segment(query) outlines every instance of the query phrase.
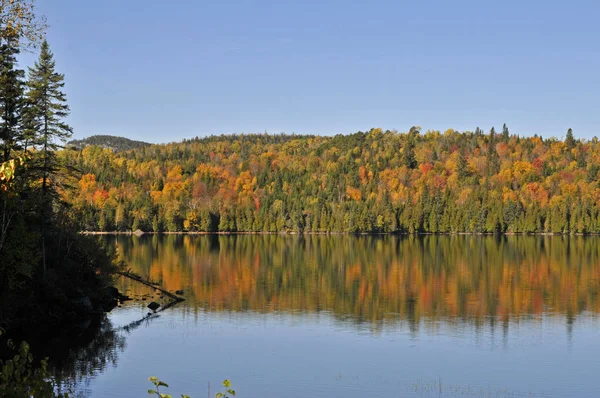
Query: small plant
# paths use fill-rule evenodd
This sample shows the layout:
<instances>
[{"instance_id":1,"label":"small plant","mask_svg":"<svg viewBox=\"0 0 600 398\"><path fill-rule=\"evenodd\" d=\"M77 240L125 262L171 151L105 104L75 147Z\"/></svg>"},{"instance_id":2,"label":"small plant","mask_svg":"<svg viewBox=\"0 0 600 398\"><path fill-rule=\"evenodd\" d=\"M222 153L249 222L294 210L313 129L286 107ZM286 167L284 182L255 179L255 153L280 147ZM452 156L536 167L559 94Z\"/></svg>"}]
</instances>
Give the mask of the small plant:
<instances>
[{"instance_id":1,"label":"small plant","mask_svg":"<svg viewBox=\"0 0 600 398\"><path fill-rule=\"evenodd\" d=\"M155 388L154 390L149 388L148 393L152 395L155 395L161 398L172 398L172 396L168 394L162 393L160 391L160 387L163 387L168 388L168 384L160 380L156 377L155 376L151 376L148 380L150 381L154 384ZM181 395L182 398L190 398L188 395L182 394Z\"/></svg>"},{"instance_id":2,"label":"small plant","mask_svg":"<svg viewBox=\"0 0 600 398\"><path fill-rule=\"evenodd\" d=\"M222 386L223 386L225 392L224 393L220 392L216 394L216 398L230 398L228 394L232 395L230 396L235 396L236 394L235 390L231 389L231 382L227 379L222 382Z\"/></svg>"},{"instance_id":3,"label":"small plant","mask_svg":"<svg viewBox=\"0 0 600 398\"><path fill-rule=\"evenodd\" d=\"M51 378L47 369L47 359L41 360L38 368L35 365L33 355L31 354L29 345L25 342L21 343L18 348L12 340L8 339L6 344L11 350L15 351L15 355L11 359L5 360L0 360L0 396L5 397L29 397L52 398L66 398L69 394L57 392L58 388ZM4 332L0 327L0 337Z\"/></svg>"},{"instance_id":4,"label":"small plant","mask_svg":"<svg viewBox=\"0 0 600 398\"><path fill-rule=\"evenodd\" d=\"M148 380L154 384L155 389L149 389L148 392L150 395L154 395L160 398L172 398L172 395L160 392L161 387L169 388L168 384L160 380L156 376L151 376ZM220 392L216 394L215 398L230 398L236 395L236 391L231 388L231 381L227 379L222 382L223 389L224 387L224 392ZM192 398L185 394L181 394L181 398Z\"/></svg>"}]
</instances>

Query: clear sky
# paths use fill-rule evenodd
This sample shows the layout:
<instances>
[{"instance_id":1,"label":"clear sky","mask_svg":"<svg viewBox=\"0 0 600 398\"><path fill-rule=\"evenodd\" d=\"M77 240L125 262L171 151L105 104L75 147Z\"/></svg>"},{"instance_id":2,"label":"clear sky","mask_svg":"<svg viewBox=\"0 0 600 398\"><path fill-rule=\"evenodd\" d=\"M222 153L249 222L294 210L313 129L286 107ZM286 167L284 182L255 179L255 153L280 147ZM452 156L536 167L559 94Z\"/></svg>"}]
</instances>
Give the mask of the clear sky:
<instances>
[{"instance_id":1,"label":"clear sky","mask_svg":"<svg viewBox=\"0 0 600 398\"><path fill-rule=\"evenodd\" d=\"M507 0L501 1L343 1L115 0L37 0L38 9L46 15L51 26L47 35L60 72L66 74L66 89L73 114L69 117L77 138L98 134L118 135L154 142L167 142L215 133L286 132L326 134L349 133L376 127L406 131L414 124L426 129L499 129L505 121L513 133L562 137L570 126L578 137L600 136L600 1Z\"/></svg>"}]
</instances>

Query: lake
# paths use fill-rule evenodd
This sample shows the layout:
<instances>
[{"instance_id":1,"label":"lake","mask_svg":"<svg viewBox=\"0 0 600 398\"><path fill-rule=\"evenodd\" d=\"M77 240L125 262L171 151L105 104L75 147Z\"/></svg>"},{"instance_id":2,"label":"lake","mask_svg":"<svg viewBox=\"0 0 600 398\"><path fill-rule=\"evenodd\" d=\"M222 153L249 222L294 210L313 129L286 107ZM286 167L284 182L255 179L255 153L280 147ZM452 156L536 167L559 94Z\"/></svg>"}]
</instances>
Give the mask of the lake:
<instances>
[{"instance_id":1,"label":"lake","mask_svg":"<svg viewBox=\"0 0 600 398\"><path fill-rule=\"evenodd\" d=\"M148 302L168 303L151 289L125 278L118 281L118 289L137 299L115 309L92 333L54 360L57 375L86 397L146 397L149 376L157 376L171 385L167 392L179 397L182 392L197 398L216 394L223 379L229 378L240 397L262 397L541 397L600 396L600 318L600 237L467 236L398 236L298 235L170 236L109 236L101 239L124 260L127 268L171 291L182 289L187 300L146 319Z\"/></svg>"}]
</instances>

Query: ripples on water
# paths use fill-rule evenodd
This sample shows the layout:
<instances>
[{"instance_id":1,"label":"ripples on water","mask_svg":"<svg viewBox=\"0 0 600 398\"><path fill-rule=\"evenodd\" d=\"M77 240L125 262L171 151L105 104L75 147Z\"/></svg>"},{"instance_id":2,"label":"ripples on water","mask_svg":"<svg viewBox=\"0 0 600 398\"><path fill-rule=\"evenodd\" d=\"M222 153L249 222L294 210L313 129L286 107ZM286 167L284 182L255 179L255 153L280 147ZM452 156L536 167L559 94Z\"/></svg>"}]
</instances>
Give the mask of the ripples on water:
<instances>
[{"instance_id":1,"label":"ripples on water","mask_svg":"<svg viewBox=\"0 0 600 398\"><path fill-rule=\"evenodd\" d=\"M148 387L147 376L156 375L173 386L169 390L175 397L184 392L198 398L206 396L209 381L213 394L221 379L231 378L240 396L257 397L473 396L477 397L566 396L600 396L597 360L600 356L600 238L427 236L423 237L283 236L180 236L106 237L106 241L134 272L156 281L169 290L185 289L186 302L139 323L150 299L160 299L153 291L130 280L119 280L119 289L146 301L133 301L111 313L102 333L78 356L59 359L57 368L86 395L94 397L120 397L143 396Z\"/></svg>"}]
</instances>

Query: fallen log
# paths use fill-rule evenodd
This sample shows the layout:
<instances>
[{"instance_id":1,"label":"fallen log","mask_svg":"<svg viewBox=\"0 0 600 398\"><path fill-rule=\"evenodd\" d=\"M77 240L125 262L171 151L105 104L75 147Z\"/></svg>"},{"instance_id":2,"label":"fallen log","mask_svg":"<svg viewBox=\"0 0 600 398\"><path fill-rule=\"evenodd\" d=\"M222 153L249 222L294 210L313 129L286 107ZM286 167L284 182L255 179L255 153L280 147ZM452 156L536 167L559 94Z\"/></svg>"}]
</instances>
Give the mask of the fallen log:
<instances>
[{"instance_id":1,"label":"fallen log","mask_svg":"<svg viewBox=\"0 0 600 398\"><path fill-rule=\"evenodd\" d=\"M117 272L117 274L126 277L150 287L159 291L176 302L180 302L185 301L185 299L162 288L156 285L144 280L140 276L127 272Z\"/></svg>"}]
</instances>

